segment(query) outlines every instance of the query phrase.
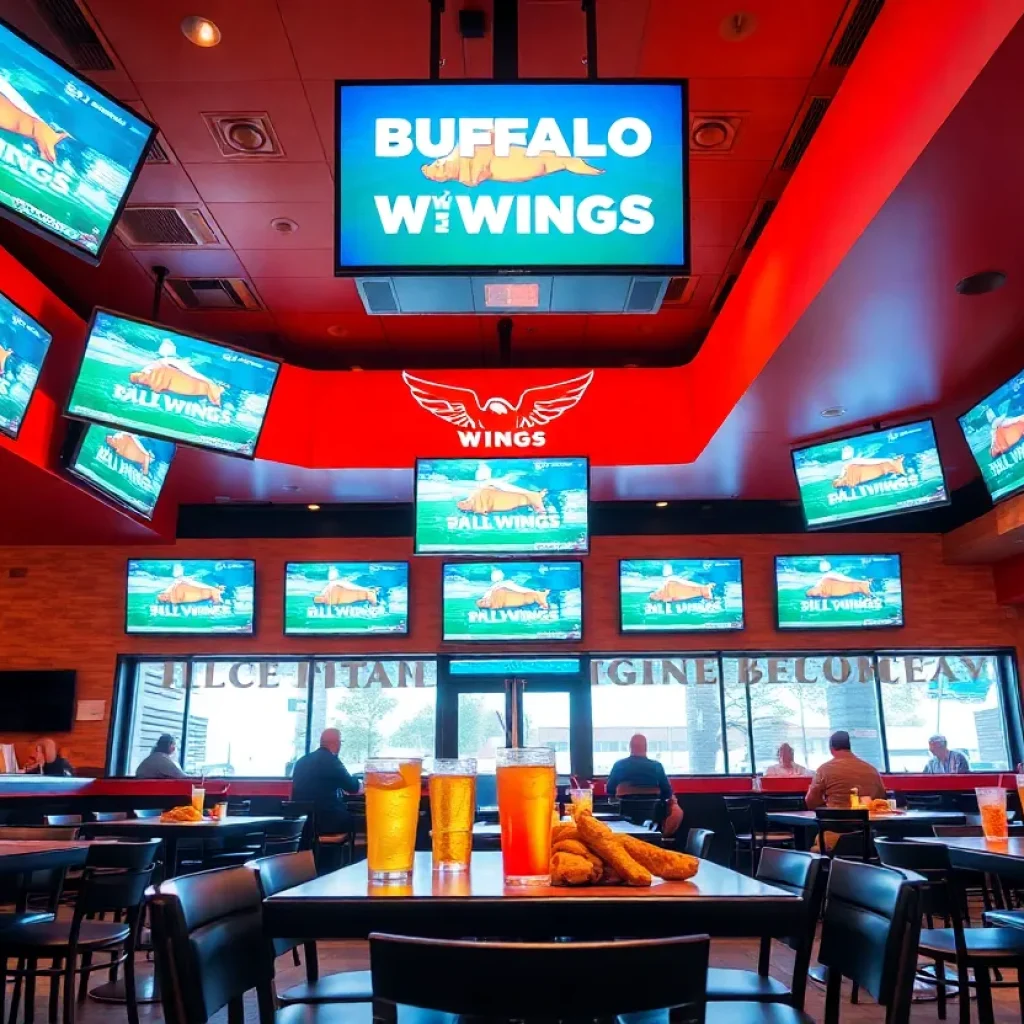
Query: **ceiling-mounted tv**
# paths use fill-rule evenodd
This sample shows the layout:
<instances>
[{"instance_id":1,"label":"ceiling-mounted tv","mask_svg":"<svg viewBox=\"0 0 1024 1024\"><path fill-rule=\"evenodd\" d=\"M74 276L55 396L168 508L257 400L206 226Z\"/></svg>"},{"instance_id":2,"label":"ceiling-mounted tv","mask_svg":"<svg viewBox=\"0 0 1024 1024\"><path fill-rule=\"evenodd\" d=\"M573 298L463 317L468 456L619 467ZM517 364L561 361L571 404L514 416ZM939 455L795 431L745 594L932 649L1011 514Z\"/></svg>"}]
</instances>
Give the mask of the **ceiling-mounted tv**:
<instances>
[{"instance_id":1,"label":"ceiling-mounted tv","mask_svg":"<svg viewBox=\"0 0 1024 1024\"><path fill-rule=\"evenodd\" d=\"M710 559L653 559L621 560L619 568L620 626L623 633L688 632L706 632L743 629L744 623L742 568L740 559Z\"/></svg>"},{"instance_id":2,"label":"ceiling-mounted tv","mask_svg":"<svg viewBox=\"0 0 1024 1024\"><path fill-rule=\"evenodd\" d=\"M4 295L0 292L0 432L12 438L17 437L37 383L40 371L51 341L51 335L42 326Z\"/></svg>"},{"instance_id":3,"label":"ceiling-mounted tv","mask_svg":"<svg viewBox=\"0 0 1024 1024\"><path fill-rule=\"evenodd\" d=\"M147 519L151 518L165 482L176 448L174 443L131 433L96 424L80 424L77 440L67 460L67 472L89 485L110 500L127 508Z\"/></svg>"},{"instance_id":4,"label":"ceiling-mounted tv","mask_svg":"<svg viewBox=\"0 0 1024 1024\"><path fill-rule=\"evenodd\" d=\"M846 629L902 626L904 622L900 555L861 555L831 554L807 556L778 556L775 560L777 607L777 625L780 630L825 629Z\"/></svg>"},{"instance_id":5,"label":"ceiling-mounted tv","mask_svg":"<svg viewBox=\"0 0 1024 1024\"><path fill-rule=\"evenodd\" d=\"M1008 381L959 418L961 428L993 501L999 501L1024 489L1024 378L1024 370Z\"/></svg>"},{"instance_id":6,"label":"ceiling-mounted tv","mask_svg":"<svg viewBox=\"0 0 1024 1024\"><path fill-rule=\"evenodd\" d=\"M156 129L149 122L0 21L0 213L93 263L98 262L143 163L145 154Z\"/></svg>"},{"instance_id":7,"label":"ceiling-mounted tv","mask_svg":"<svg viewBox=\"0 0 1024 1024\"><path fill-rule=\"evenodd\" d=\"M582 570L580 561L535 562L493 562L447 563L442 566L443 581L442 608L444 641L574 641L582 639Z\"/></svg>"},{"instance_id":8,"label":"ceiling-mounted tv","mask_svg":"<svg viewBox=\"0 0 1024 1024\"><path fill-rule=\"evenodd\" d=\"M417 553L475 554L522 553L585 553L588 549L588 509L589 479L588 460L584 458L478 458L416 460L415 500L415 549Z\"/></svg>"},{"instance_id":9,"label":"ceiling-mounted tv","mask_svg":"<svg viewBox=\"0 0 1024 1024\"><path fill-rule=\"evenodd\" d=\"M130 634L252 634L254 630L254 608L255 568L252 560L130 559L127 568L126 631Z\"/></svg>"},{"instance_id":10,"label":"ceiling-mounted tv","mask_svg":"<svg viewBox=\"0 0 1024 1024\"><path fill-rule=\"evenodd\" d=\"M336 82L336 272L341 275L400 274L534 273L546 270L573 273L683 273L689 262L687 155L688 143L686 83L678 80L573 82L561 81ZM507 294L482 300L489 308L530 308L540 296Z\"/></svg>"},{"instance_id":11,"label":"ceiling-mounted tv","mask_svg":"<svg viewBox=\"0 0 1024 1024\"><path fill-rule=\"evenodd\" d=\"M279 369L277 362L150 322L97 308L90 323L86 346L66 411L66 415L192 446L253 458Z\"/></svg>"},{"instance_id":12,"label":"ceiling-mounted tv","mask_svg":"<svg viewBox=\"0 0 1024 1024\"><path fill-rule=\"evenodd\" d=\"M286 635L403 635L409 632L409 562L367 562L295 562L286 564L285 589L284 631Z\"/></svg>"},{"instance_id":13,"label":"ceiling-mounted tv","mask_svg":"<svg viewBox=\"0 0 1024 1024\"><path fill-rule=\"evenodd\" d=\"M804 516L809 529L861 521L948 504L949 498L931 420L925 420L795 449L792 454Z\"/></svg>"}]
</instances>

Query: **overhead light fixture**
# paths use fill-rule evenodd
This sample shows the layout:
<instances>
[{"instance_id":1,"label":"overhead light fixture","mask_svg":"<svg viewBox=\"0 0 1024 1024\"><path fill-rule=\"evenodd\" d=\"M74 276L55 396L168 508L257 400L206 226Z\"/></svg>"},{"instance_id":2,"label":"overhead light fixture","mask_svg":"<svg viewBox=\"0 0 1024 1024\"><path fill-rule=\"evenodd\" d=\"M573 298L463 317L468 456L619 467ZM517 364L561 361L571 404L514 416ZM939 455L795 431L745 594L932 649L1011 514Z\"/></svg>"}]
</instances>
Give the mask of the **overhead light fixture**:
<instances>
[{"instance_id":1,"label":"overhead light fixture","mask_svg":"<svg viewBox=\"0 0 1024 1024\"><path fill-rule=\"evenodd\" d=\"M220 43L222 36L220 29L210 20L200 16L193 15L183 19L181 23L181 30L187 39L195 45L205 48L214 47Z\"/></svg>"},{"instance_id":2,"label":"overhead light fixture","mask_svg":"<svg viewBox=\"0 0 1024 1024\"><path fill-rule=\"evenodd\" d=\"M978 295L990 293L1002 287L1006 280L1006 273L995 270L987 270L970 275L960 280L955 287L958 294L965 295Z\"/></svg>"},{"instance_id":3,"label":"overhead light fixture","mask_svg":"<svg viewBox=\"0 0 1024 1024\"><path fill-rule=\"evenodd\" d=\"M308 504L307 507L309 511L315 512L321 509L321 505L313 503L315 504Z\"/></svg>"},{"instance_id":4,"label":"overhead light fixture","mask_svg":"<svg viewBox=\"0 0 1024 1024\"><path fill-rule=\"evenodd\" d=\"M845 414L846 411L844 407L840 406L832 406L821 411L821 416L825 418L838 418Z\"/></svg>"},{"instance_id":5,"label":"overhead light fixture","mask_svg":"<svg viewBox=\"0 0 1024 1024\"><path fill-rule=\"evenodd\" d=\"M279 233L288 234L295 232L299 227L298 223L290 218L282 217L277 217L270 220L270 226Z\"/></svg>"},{"instance_id":6,"label":"overhead light fixture","mask_svg":"<svg viewBox=\"0 0 1024 1024\"><path fill-rule=\"evenodd\" d=\"M668 507L669 503L668 501L658 501L654 503L656 508L663 508Z\"/></svg>"}]
</instances>

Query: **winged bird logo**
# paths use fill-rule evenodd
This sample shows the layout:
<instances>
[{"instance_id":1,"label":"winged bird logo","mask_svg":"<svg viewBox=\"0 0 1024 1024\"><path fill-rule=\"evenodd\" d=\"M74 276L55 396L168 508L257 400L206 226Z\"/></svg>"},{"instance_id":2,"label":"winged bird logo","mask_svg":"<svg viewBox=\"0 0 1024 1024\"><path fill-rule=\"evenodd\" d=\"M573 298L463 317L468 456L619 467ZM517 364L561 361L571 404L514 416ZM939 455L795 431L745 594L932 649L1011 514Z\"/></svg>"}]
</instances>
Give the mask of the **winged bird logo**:
<instances>
[{"instance_id":1,"label":"winged bird logo","mask_svg":"<svg viewBox=\"0 0 1024 1024\"><path fill-rule=\"evenodd\" d=\"M528 388L521 393L516 403L500 396L489 397L482 403L476 390L433 382L403 371L403 378L416 402L424 409L439 418L456 426L463 447L543 447L546 442L545 432L536 428L545 426L578 404L592 381L594 374L592 370L585 374L550 385Z\"/></svg>"}]
</instances>

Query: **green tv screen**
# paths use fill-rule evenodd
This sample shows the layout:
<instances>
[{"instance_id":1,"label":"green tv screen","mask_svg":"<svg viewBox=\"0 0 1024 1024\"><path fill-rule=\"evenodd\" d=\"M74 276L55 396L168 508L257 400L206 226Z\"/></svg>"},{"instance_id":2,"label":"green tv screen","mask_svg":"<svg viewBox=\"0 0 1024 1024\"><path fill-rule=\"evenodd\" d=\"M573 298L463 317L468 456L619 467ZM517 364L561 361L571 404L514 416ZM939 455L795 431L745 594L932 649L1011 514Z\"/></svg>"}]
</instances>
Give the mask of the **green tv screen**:
<instances>
[{"instance_id":1,"label":"green tv screen","mask_svg":"<svg viewBox=\"0 0 1024 1024\"><path fill-rule=\"evenodd\" d=\"M145 437L95 424L86 424L73 455L68 464L68 471L114 501L150 519L160 495L176 450L174 443Z\"/></svg>"},{"instance_id":2,"label":"green tv screen","mask_svg":"<svg viewBox=\"0 0 1024 1024\"><path fill-rule=\"evenodd\" d=\"M931 421L927 420L793 450L792 455L803 509L808 527L823 527L877 518L920 509L948 504L949 498Z\"/></svg>"},{"instance_id":3,"label":"green tv screen","mask_svg":"<svg viewBox=\"0 0 1024 1024\"><path fill-rule=\"evenodd\" d=\"M155 128L128 107L104 93L0 21L0 212L94 263L98 261L138 173Z\"/></svg>"},{"instance_id":4,"label":"green tv screen","mask_svg":"<svg viewBox=\"0 0 1024 1024\"><path fill-rule=\"evenodd\" d=\"M961 428L993 501L999 501L1024 488L1024 410L1024 370L959 418Z\"/></svg>"},{"instance_id":5,"label":"green tv screen","mask_svg":"<svg viewBox=\"0 0 1024 1024\"><path fill-rule=\"evenodd\" d=\"M648 560L623 560L620 564L620 626L623 633L720 631L742 629L744 624L741 561L737 559L652 559Z\"/></svg>"},{"instance_id":6,"label":"green tv screen","mask_svg":"<svg viewBox=\"0 0 1024 1024\"><path fill-rule=\"evenodd\" d=\"M415 498L415 548L417 553L475 554L548 553L585 553L588 549L588 461L584 458L484 458L468 459L417 459Z\"/></svg>"},{"instance_id":7,"label":"green tv screen","mask_svg":"<svg viewBox=\"0 0 1024 1024\"><path fill-rule=\"evenodd\" d=\"M303 562L287 564L285 576L285 635L406 635L409 630L409 566L407 562Z\"/></svg>"},{"instance_id":8,"label":"green tv screen","mask_svg":"<svg viewBox=\"0 0 1024 1024\"><path fill-rule=\"evenodd\" d=\"M255 575L254 562L247 560L163 560L133 559L128 562L126 617L126 632L130 634L252 634L254 630L254 597Z\"/></svg>"},{"instance_id":9,"label":"green tv screen","mask_svg":"<svg viewBox=\"0 0 1024 1024\"><path fill-rule=\"evenodd\" d=\"M448 641L514 641L578 640L582 639L582 571L580 562L480 562L474 563L446 563L443 567L443 640Z\"/></svg>"},{"instance_id":10,"label":"green tv screen","mask_svg":"<svg viewBox=\"0 0 1024 1024\"><path fill-rule=\"evenodd\" d=\"M893 627L903 626L903 604L900 557L896 555L817 555L813 556L780 556L775 559L778 629L829 629Z\"/></svg>"},{"instance_id":11,"label":"green tv screen","mask_svg":"<svg viewBox=\"0 0 1024 1024\"><path fill-rule=\"evenodd\" d=\"M279 368L278 363L155 324L98 309L94 314L82 361L68 404L67 415L193 446L253 458Z\"/></svg>"},{"instance_id":12,"label":"green tv screen","mask_svg":"<svg viewBox=\"0 0 1024 1024\"><path fill-rule=\"evenodd\" d=\"M51 342L51 335L39 324L0 292L0 431L10 437L17 438L30 401L35 390L41 368Z\"/></svg>"}]
</instances>

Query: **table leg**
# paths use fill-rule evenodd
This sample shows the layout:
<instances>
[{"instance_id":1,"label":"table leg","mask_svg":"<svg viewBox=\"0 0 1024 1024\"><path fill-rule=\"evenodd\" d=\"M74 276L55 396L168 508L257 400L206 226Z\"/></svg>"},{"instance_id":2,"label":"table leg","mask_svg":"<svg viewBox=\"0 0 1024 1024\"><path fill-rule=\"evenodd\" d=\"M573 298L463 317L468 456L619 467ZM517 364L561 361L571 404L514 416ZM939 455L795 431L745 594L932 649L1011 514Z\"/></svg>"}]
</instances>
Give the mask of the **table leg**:
<instances>
[{"instance_id":1,"label":"table leg","mask_svg":"<svg viewBox=\"0 0 1024 1024\"><path fill-rule=\"evenodd\" d=\"M140 973L136 970L136 985L137 1003L159 1003L161 998L159 984L155 973ZM89 991L89 997L99 1002L118 1004L126 1004L125 986L123 978L115 982L102 984ZM136 968L144 965L137 963Z\"/></svg>"}]
</instances>

